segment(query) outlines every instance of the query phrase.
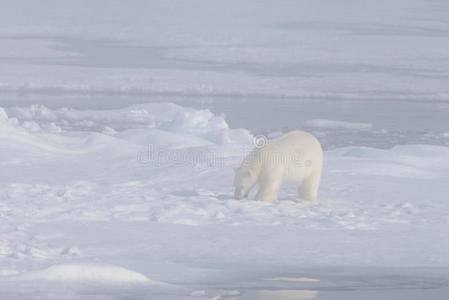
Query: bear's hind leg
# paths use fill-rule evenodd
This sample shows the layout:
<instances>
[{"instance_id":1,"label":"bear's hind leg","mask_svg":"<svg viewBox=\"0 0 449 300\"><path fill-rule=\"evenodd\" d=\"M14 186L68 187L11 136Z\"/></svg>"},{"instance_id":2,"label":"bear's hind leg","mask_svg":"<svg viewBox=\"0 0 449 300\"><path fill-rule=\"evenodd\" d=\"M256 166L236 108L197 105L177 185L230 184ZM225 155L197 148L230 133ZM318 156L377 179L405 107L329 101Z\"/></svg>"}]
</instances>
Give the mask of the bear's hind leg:
<instances>
[{"instance_id":1,"label":"bear's hind leg","mask_svg":"<svg viewBox=\"0 0 449 300\"><path fill-rule=\"evenodd\" d=\"M314 172L307 177L298 188L301 198L307 200L316 200L317 198L321 175L321 170L319 171Z\"/></svg>"}]
</instances>

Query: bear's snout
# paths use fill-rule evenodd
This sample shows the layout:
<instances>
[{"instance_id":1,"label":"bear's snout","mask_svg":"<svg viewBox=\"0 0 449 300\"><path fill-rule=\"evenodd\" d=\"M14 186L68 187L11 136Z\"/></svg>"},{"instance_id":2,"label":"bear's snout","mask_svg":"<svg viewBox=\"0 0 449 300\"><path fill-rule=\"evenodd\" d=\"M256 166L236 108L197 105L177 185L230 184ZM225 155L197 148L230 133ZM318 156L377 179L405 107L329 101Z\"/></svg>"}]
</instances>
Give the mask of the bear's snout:
<instances>
[{"instance_id":1,"label":"bear's snout","mask_svg":"<svg viewBox=\"0 0 449 300\"><path fill-rule=\"evenodd\" d=\"M234 198L237 200L241 200L246 197L248 196L244 193L243 189L236 189L235 191Z\"/></svg>"}]
</instances>

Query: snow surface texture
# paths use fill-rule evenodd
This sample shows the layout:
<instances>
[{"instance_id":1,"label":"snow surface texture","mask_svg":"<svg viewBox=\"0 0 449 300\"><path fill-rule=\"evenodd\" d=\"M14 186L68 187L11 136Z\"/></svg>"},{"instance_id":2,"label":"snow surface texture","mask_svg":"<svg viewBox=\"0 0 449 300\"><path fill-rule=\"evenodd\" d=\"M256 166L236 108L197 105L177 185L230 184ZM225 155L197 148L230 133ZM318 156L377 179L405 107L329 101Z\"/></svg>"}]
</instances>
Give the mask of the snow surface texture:
<instances>
[{"instance_id":1,"label":"snow surface texture","mask_svg":"<svg viewBox=\"0 0 449 300\"><path fill-rule=\"evenodd\" d=\"M281 191L279 204L267 204L250 200L238 201L233 199L233 168L239 165L243 156L252 148L253 137L249 131L242 129L230 129L223 118L204 110L196 110L167 103L130 106L122 109L98 111L67 109L50 109L41 105L0 109L0 140L1 189L0 290L8 296L15 295L10 285L23 286L25 298L37 288L45 289L46 284L32 286L33 281L63 281L75 294L81 292L122 293L130 288L138 293L172 291L173 295L209 297L210 291L201 296L202 290L180 290L172 286L163 288L152 280L185 286L190 284L207 286L210 280L222 280L232 274L234 266L248 265L249 274L238 270L238 283L286 276L281 272L302 272L306 266L413 267L449 267L448 247L449 209L447 203L447 179L449 175L449 147L427 145L402 145L386 150L364 147L345 147L325 152L324 174L318 201L295 203L296 187L286 185ZM313 124L352 127L361 124L333 123L313 120ZM446 279L441 273L433 285ZM223 296L228 290L211 292ZM271 265L269 272L259 270Z\"/></svg>"},{"instance_id":2,"label":"snow surface texture","mask_svg":"<svg viewBox=\"0 0 449 300\"><path fill-rule=\"evenodd\" d=\"M363 99L448 101L449 97L448 78L448 66L449 29L447 21L448 1L407 0L395 1L312 1L301 0L244 2L238 1L197 1L193 4L180 0L132 0L128 4L103 0L58 2L43 0L38 3L1 1L0 20L0 91L17 93L69 93L145 94L184 94L210 96L241 95L248 97L295 97L345 99Z\"/></svg>"},{"instance_id":3,"label":"snow surface texture","mask_svg":"<svg viewBox=\"0 0 449 300\"><path fill-rule=\"evenodd\" d=\"M105 0L31 1L0 1L0 257L0 299L197 299L240 298L252 292L256 299L319 297L322 290L397 287L427 288L449 285L447 178L449 174L449 84L449 45L448 0L315 1L297 0L276 1L154 0L109 1ZM297 128L312 131L326 149L323 181L318 202L294 203L295 186L283 186L278 205L233 200L233 170L253 145L253 133L274 136ZM197 110L168 103L192 104Z\"/></svg>"}]
</instances>

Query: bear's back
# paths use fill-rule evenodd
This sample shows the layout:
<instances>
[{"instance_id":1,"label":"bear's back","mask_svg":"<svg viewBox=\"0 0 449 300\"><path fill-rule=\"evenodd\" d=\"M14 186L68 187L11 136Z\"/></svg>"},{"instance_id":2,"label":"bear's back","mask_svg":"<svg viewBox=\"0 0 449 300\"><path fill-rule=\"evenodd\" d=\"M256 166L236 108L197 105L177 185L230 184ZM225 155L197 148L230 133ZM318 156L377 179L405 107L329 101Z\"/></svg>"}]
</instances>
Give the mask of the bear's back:
<instances>
[{"instance_id":1,"label":"bear's back","mask_svg":"<svg viewBox=\"0 0 449 300\"><path fill-rule=\"evenodd\" d=\"M320 143L312 134L302 131L292 131L278 138L269 141L265 147L258 149L258 156L260 158L262 176L266 176L276 170L282 170L284 181L301 181L316 169L321 169L323 157L323 153Z\"/></svg>"},{"instance_id":2,"label":"bear's back","mask_svg":"<svg viewBox=\"0 0 449 300\"><path fill-rule=\"evenodd\" d=\"M307 132L303 131L292 131L277 138L270 140L266 146L264 150L283 151L289 151L293 148L297 148L298 147L304 150L310 149L316 151L322 151L321 146L318 140L311 134Z\"/></svg>"}]
</instances>

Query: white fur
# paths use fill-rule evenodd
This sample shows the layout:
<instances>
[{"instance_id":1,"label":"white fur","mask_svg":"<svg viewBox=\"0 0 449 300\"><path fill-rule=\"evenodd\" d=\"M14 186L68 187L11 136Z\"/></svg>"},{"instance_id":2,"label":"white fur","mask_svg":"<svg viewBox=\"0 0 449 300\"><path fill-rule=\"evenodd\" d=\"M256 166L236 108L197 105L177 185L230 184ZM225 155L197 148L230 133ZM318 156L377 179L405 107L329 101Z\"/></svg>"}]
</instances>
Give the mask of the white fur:
<instances>
[{"instance_id":1,"label":"white fur","mask_svg":"<svg viewBox=\"0 0 449 300\"><path fill-rule=\"evenodd\" d=\"M301 131L293 131L278 138L267 141L266 145L260 147L256 147L244 160L240 168L236 169L234 185L235 185L235 199L241 199L247 197L249 192L256 184L260 186L255 199L267 202L273 202L277 200L277 195L282 182L293 182L297 184L300 197L299 199L312 200L316 200L321 176L323 160L323 152L319 141L311 134Z\"/></svg>"}]
</instances>

